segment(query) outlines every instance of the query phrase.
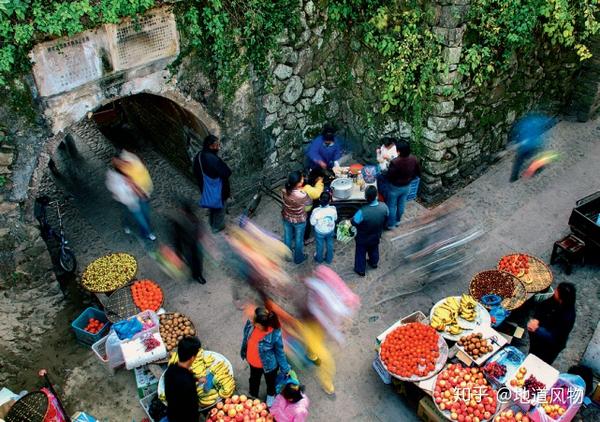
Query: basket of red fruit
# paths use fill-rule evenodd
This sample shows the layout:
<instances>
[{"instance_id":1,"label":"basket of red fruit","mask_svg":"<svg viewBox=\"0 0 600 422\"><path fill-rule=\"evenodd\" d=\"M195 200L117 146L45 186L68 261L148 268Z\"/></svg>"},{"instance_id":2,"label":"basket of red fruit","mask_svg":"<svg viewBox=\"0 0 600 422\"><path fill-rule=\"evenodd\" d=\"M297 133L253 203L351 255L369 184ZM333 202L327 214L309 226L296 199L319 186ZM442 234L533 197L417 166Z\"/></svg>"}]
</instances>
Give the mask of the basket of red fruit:
<instances>
[{"instance_id":1,"label":"basket of red fruit","mask_svg":"<svg viewBox=\"0 0 600 422\"><path fill-rule=\"evenodd\" d=\"M71 325L79 342L89 345L92 345L105 335L108 331L110 324L104 312L93 307L89 307L75 320L73 321Z\"/></svg>"}]
</instances>

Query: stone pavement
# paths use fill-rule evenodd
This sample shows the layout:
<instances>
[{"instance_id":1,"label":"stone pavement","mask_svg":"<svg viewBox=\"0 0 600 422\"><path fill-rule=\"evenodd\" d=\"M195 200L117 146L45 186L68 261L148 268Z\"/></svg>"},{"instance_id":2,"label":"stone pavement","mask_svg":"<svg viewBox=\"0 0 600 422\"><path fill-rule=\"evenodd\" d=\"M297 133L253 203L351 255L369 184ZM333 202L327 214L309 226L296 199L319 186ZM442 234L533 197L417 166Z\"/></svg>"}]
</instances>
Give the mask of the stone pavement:
<instances>
[{"instance_id":1,"label":"stone pavement","mask_svg":"<svg viewBox=\"0 0 600 422\"><path fill-rule=\"evenodd\" d=\"M333 267L362 298L363 306L354 322L346 331L346 343L333 348L338 367L336 397L329 397L321 391L311 373L300 373L311 401L311 420L416 421L415 409L382 383L371 366L375 353L375 337L398 319L417 310L427 312L436 301L448 295L464 292L472 275L479 271L494 267L501 256L512 251L524 251L548 261L553 242L568 232L568 217L577 199L600 189L597 179L600 169L599 120L586 123L561 122L550 131L551 146L561 152L563 158L533 180L508 183L512 157L506 157L494 165L482 176L454 196L465 204L460 230L473 226L483 227L487 234L468 250L475 259L453 279L431 285L424 285L397 262L403 245L389 240L404 232L404 224L396 232L386 233L382 245L382 261L379 269L369 271L366 278L357 277L352 271L353 244L337 244ZM146 253L148 245L121 232L119 213L104 188L104 172L114 149L93 127L83 126L81 150L84 159L73 174L58 181L48 176L43 190L57 196L68 190L72 196L66 197L65 222L71 245L77 253L81 269L93 259L110 251L129 251L139 259L138 277L157 279L165 291L165 309L186 313L194 322L204 346L228 356L233 365L239 391L247 391L249 371L246 364L238 357L244 316L232 304L230 282L219 263L206 264L207 285L169 280ZM62 375L68 408L85 410L103 420L118 421L140 420L143 415L136 401L135 382L131 373L122 370L113 377L107 377L100 365L91 354L83 364L74 367L65 361ZM600 317L597 267L576 268L568 278L555 266L555 283L568 279L578 286L577 321L567 348L559 357L556 364L563 372L581 357ZM190 180L182 176L153 150L144 147L140 154L146 160L155 183L152 205L159 240L165 239L167 231L164 220L177 195L195 198L198 191ZM281 235L279 208L264 198L256 218L258 224ZM407 226L413 218L430 211L413 202L408 205L404 222ZM313 264L308 262L293 270L300 274L308 272ZM64 345L73 353L87 353L83 347ZM309 257L313 250L312 244L308 249Z\"/></svg>"}]
</instances>

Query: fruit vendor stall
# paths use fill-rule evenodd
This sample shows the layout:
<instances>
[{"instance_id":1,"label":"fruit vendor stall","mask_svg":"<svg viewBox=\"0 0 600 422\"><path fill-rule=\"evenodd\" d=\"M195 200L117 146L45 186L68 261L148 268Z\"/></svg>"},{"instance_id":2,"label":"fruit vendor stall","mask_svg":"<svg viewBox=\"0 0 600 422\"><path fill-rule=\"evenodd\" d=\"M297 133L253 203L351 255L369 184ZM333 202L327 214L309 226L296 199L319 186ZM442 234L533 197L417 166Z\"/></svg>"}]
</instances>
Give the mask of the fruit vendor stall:
<instances>
[{"instance_id":1,"label":"fruit vendor stall","mask_svg":"<svg viewBox=\"0 0 600 422\"><path fill-rule=\"evenodd\" d=\"M178 364L177 344L183 337L197 335L198 329L190 318L182 313L165 311L165 295L159 284L150 279L136 279L138 265L135 257L126 253L111 253L90 263L82 275L81 286L97 296L104 309L89 308L72 324L78 340L90 346L100 361L111 374L122 368L134 371L139 399L150 421L159 422L166 414L167 401L164 391L164 373L169 365ZM265 403L243 396L235 395L236 385L231 364L225 356L217 352L201 349L191 369L198 381L197 391L200 408L209 420L221 420L225 417L252 420L272 420Z\"/></svg>"},{"instance_id":2,"label":"fruit vendor stall","mask_svg":"<svg viewBox=\"0 0 600 422\"><path fill-rule=\"evenodd\" d=\"M495 330L502 321L495 320L494 315L501 315L497 309L507 312L518 308L540 291L550 287L552 275L547 266L538 259L525 254L512 254L501 258L497 269L483 271L472 277L468 292L444 298L433 305L428 314L418 311L398 321L377 337L377 355L372 365L384 383L393 385L402 392L419 402L418 415L421 419L430 422L453 420L464 422L481 422L488 421L507 422L518 421L569 422L575 415L583 401L583 388L567 374L563 374L534 355L523 353L510 344L512 337Z\"/></svg>"}]
</instances>

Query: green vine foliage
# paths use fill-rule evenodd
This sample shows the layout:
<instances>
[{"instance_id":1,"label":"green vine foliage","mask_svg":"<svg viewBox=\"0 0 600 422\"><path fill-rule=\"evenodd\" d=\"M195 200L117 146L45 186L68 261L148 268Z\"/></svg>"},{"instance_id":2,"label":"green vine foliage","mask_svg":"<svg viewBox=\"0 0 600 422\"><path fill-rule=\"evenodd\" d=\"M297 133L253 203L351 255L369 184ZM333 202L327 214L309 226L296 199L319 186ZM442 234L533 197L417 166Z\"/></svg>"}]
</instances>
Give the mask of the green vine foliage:
<instances>
[{"instance_id":1,"label":"green vine foliage","mask_svg":"<svg viewBox=\"0 0 600 422\"><path fill-rule=\"evenodd\" d=\"M599 32L600 26L596 18L599 11L598 0L472 0L469 14L462 63L459 68L462 73L471 77L475 85L481 86L511 66L515 55L527 55L535 48L547 48L544 44L557 48L573 49L580 61L592 57L586 44L590 38Z\"/></svg>"},{"instance_id":2,"label":"green vine foliage","mask_svg":"<svg viewBox=\"0 0 600 422\"><path fill-rule=\"evenodd\" d=\"M379 60L370 64L378 75L378 89L380 93L380 113L384 114L391 111L411 122L417 139L422 127L423 118L431 105L436 84L436 78L441 69L441 46L432 30L433 22L435 15L432 2L420 0L410 0L393 2L380 0L330 0L328 4L329 19L343 29L350 26L359 33L365 46L378 55Z\"/></svg>"},{"instance_id":3,"label":"green vine foliage","mask_svg":"<svg viewBox=\"0 0 600 422\"><path fill-rule=\"evenodd\" d=\"M195 51L199 57L205 58L204 66L218 82L219 90L229 99L241 81L247 77L248 66L252 65L254 71L260 73L267 69L270 55L277 50L277 37L286 29L293 32L298 25L298 0L195 0L180 3L180 28L184 33L184 39L188 42L186 54Z\"/></svg>"}]
</instances>

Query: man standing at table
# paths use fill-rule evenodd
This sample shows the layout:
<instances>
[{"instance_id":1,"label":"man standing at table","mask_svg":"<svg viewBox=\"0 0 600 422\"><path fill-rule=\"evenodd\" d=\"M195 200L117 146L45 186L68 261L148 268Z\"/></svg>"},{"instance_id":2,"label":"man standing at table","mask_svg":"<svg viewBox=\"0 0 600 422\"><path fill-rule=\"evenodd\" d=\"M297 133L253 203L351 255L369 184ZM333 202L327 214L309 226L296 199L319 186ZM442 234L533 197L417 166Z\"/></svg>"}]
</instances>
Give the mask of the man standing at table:
<instances>
[{"instance_id":1,"label":"man standing at table","mask_svg":"<svg viewBox=\"0 0 600 422\"><path fill-rule=\"evenodd\" d=\"M340 165L338 162L342 155L342 148L341 141L335 134L335 130L331 125L327 124L323 127L322 133L312 141L306 153L308 160L308 167L311 169L321 168L322 169L331 169Z\"/></svg>"},{"instance_id":2,"label":"man standing at table","mask_svg":"<svg viewBox=\"0 0 600 422\"><path fill-rule=\"evenodd\" d=\"M177 351L179 360L176 364L171 364L167 369L164 376L165 388L165 393L167 404L167 416L168 422L199 422L199 411L198 396L195 376L190 369L201 347L201 341L196 337L184 337L179 341Z\"/></svg>"},{"instance_id":3,"label":"man standing at table","mask_svg":"<svg viewBox=\"0 0 600 422\"><path fill-rule=\"evenodd\" d=\"M355 252L354 270L359 276L364 277L366 269L367 259L368 254L368 263L371 268L377 268L379 260L379 247L380 239L385 227L389 212L387 205L384 203L379 203L377 199L378 192L376 186L370 185L365 189L365 198L368 204L362 207L354 216L351 221L352 225L357 228Z\"/></svg>"}]
</instances>

